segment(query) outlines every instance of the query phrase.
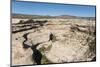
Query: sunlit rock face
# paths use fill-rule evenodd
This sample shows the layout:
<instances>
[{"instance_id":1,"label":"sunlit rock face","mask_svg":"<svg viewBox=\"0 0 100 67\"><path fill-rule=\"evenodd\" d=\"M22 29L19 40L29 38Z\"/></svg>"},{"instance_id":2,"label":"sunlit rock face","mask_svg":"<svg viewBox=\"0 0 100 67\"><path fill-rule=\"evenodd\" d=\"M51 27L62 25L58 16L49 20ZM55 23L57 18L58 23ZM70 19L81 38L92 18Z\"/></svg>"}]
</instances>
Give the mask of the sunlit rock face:
<instances>
[{"instance_id":1,"label":"sunlit rock face","mask_svg":"<svg viewBox=\"0 0 100 67\"><path fill-rule=\"evenodd\" d=\"M69 62L84 61L91 61L92 59L95 55L91 52L90 52L88 44L86 40L86 38L84 38L84 36L87 37L89 36L81 33L78 33L72 35L70 32L70 34L67 34L66 37L60 37L58 41L52 42L52 48L51 49L46 55L48 58L49 59L53 62L56 63L65 62Z\"/></svg>"},{"instance_id":2,"label":"sunlit rock face","mask_svg":"<svg viewBox=\"0 0 100 67\"><path fill-rule=\"evenodd\" d=\"M37 28L33 28L31 29L18 32L12 34L12 64L15 65L23 65L32 64L36 64L32 58L32 53L33 55L34 51L32 51L31 46L36 44L39 43L38 47L37 45L36 48L36 49L40 51L42 55L46 57L45 60L43 57L41 61L42 64L53 63L73 62L86 61L92 61L95 56L96 58L95 49L96 51L95 40L95 21L91 20L79 19L56 19L50 20L50 19L45 23L44 22L43 26L37 25L38 26ZM30 47L26 49L23 48L23 44L24 40L26 44L27 43L28 47L29 45ZM27 33L30 33L26 36L27 38L27 40L22 36ZM50 34L53 34L53 36L52 40L50 40ZM13 22L16 26L17 21L15 24L13 19ZM44 21L46 20L42 20L40 21ZM19 20L21 19L16 19ZM47 60L49 61L44 61ZM25 19L24 21L26 21Z\"/></svg>"}]
</instances>

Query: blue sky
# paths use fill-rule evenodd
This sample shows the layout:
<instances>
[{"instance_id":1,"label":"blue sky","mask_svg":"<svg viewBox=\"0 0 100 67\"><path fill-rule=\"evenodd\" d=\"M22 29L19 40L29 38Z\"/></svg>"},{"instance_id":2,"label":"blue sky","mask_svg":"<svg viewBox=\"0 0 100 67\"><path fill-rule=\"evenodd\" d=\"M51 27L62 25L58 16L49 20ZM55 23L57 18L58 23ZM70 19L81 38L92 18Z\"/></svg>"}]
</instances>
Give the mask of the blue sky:
<instances>
[{"instance_id":1,"label":"blue sky","mask_svg":"<svg viewBox=\"0 0 100 67\"><path fill-rule=\"evenodd\" d=\"M45 3L41 3L37 2L39 3L35 2L22 2L13 0L12 3L12 13L23 14L38 15L48 15L52 16L67 15L79 16L84 17L95 17L95 6L83 6L77 5L65 4L67 5L63 4L55 4Z\"/></svg>"}]
</instances>

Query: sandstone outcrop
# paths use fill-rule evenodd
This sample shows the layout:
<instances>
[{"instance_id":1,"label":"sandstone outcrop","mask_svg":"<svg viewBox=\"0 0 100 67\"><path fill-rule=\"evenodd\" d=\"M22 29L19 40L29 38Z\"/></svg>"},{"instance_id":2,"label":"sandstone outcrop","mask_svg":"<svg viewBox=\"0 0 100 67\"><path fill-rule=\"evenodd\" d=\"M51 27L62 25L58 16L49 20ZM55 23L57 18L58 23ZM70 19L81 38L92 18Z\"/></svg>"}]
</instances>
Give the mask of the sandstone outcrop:
<instances>
[{"instance_id":1,"label":"sandstone outcrop","mask_svg":"<svg viewBox=\"0 0 100 67\"><path fill-rule=\"evenodd\" d=\"M37 28L33 28L25 31L17 32L12 34L12 64L15 65L22 65L33 64L37 64L32 59L32 55L34 52L31 48L31 47L37 45L35 44L39 44L35 49L39 51L42 55L41 64L54 63L73 62L88 61L92 61L96 56L96 45L95 41L96 37L94 33L96 33L95 30L95 21L91 20L79 19L74 19L58 20L56 19L52 21L51 20L45 21L42 26L38 24L36 25L38 26ZM23 48L23 44L24 40L29 47L26 49ZM30 33L26 36L27 38L26 42L25 40L25 37L22 36L26 34L26 33ZM53 38L52 40L48 40L50 39L50 35L52 32ZM16 27L16 24L12 26L15 27ZM32 22L30 25L32 24L35 25ZM38 22L42 22L40 21L35 21ZM19 25L18 22L17 24ZM18 29L20 29L19 27Z\"/></svg>"}]
</instances>

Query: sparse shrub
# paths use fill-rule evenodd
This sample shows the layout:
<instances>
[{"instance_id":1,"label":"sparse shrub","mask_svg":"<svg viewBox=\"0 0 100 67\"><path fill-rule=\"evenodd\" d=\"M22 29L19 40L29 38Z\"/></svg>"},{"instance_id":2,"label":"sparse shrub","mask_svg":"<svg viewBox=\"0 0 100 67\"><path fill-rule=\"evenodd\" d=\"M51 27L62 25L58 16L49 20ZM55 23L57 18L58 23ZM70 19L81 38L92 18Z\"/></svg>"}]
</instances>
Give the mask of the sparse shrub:
<instances>
[{"instance_id":1,"label":"sparse shrub","mask_svg":"<svg viewBox=\"0 0 100 67\"><path fill-rule=\"evenodd\" d=\"M47 48L45 47L44 46L39 49L39 52L40 50L43 54L45 51L50 51L50 50L52 47L52 45L49 45Z\"/></svg>"},{"instance_id":2,"label":"sparse shrub","mask_svg":"<svg viewBox=\"0 0 100 67\"><path fill-rule=\"evenodd\" d=\"M46 50L46 48L45 47L42 47L38 50L41 51L43 54Z\"/></svg>"},{"instance_id":3,"label":"sparse shrub","mask_svg":"<svg viewBox=\"0 0 100 67\"><path fill-rule=\"evenodd\" d=\"M43 47L42 47L38 50L42 53L42 57L41 64L46 64L51 63L51 60L50 62L44 54L45 51L49 51L51 49L52 45L49 45L47 48Z\"/></svg>"},{"instance_id":4,"label":"sparse shrub","mask_svg":"<svg viewBox=\"0 0 100 67\"><path fill-rule=\"evenodd\" d=\"M50 60L49 61L45 55L42 56L41 64L45 64L52 63Z\"/></svg>"}]
</instances>

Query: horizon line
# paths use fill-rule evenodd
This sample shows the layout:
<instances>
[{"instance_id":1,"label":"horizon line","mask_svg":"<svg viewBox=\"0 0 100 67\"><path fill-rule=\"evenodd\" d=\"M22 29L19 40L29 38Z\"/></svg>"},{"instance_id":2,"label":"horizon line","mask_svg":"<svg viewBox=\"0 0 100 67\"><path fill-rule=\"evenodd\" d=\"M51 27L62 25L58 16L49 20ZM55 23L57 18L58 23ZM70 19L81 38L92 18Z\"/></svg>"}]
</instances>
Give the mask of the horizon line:
<instances>
[{"instance_id":1,"label":"horizon line","mask_svg":"<svg viewBox=\"0 0 100 67\"><path fill-rule=\"evenodd\" d=\"M95 18L97 16L79 16L67 14L65 15L61 14L63 15L44 15L40 14L42 15L38 14L30 14L18 13L11 13L14 14L18 14L27 15L31 15L32 17L32 15L45 16L52 16L50 17L59 16L68 16L81 17L91 17Z\"/></svg>"}]
</instances>

